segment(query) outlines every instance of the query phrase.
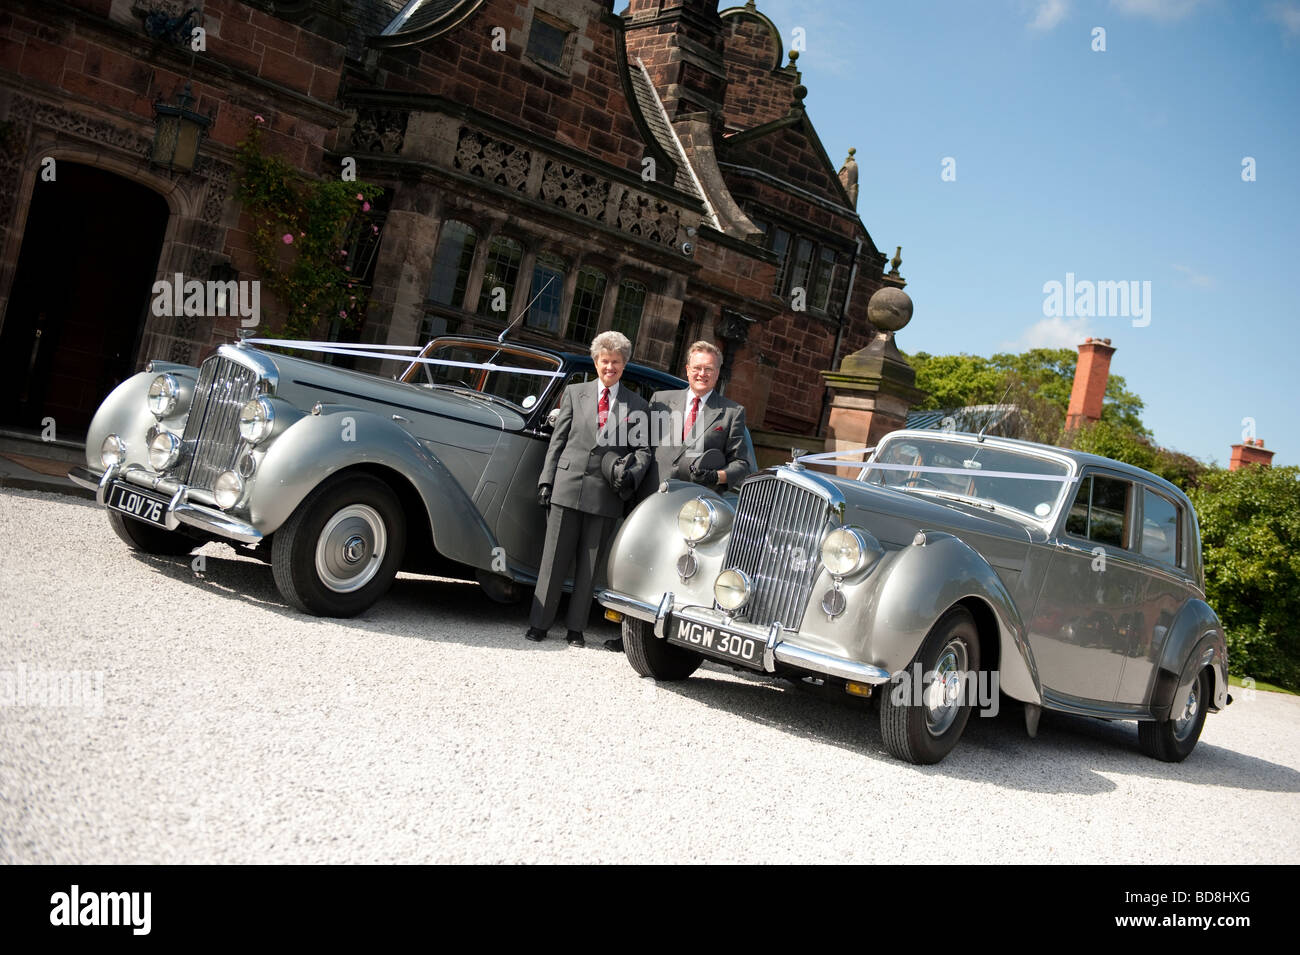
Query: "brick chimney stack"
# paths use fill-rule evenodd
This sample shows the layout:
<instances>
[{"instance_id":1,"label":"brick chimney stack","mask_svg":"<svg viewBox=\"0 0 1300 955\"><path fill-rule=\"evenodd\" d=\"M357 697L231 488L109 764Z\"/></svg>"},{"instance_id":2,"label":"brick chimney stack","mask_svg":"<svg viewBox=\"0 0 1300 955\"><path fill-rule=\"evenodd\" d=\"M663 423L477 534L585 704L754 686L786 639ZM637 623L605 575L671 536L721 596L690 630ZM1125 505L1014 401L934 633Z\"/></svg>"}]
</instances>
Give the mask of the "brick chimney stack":
<instances>
[{"instance_id":1,"label":"brick chimney stack","mask_svg":"<svg viewBox=\"0 0 1300 955\"><path fill-rule=\"evenodd\" d=\"M1065 423L1066 430L1073 430L1084 424L1100 420L1104 396L1108 384L1110 361L1116 349L1110 345L1110 339L1095 339L1090 337L1078 347L1079 356Z\"/></svg>"},{"instance_id":2,"label":"brick chimney stack","mask_svg":"<svg viewBox=\"0 0 1300 955\"><path fill-rule=\"evenodd\" d=\"M1263 439L1250 439L1238 444L1232 444L1229 471L1235 471L1247 466L1256 465L1264 467L1271 467L1271 461L1275 452L1264 449Z\"/></svg>"},{"instance_id":3,"label":"brick chimney stack","mask_svg":"<svg viewBox=\"0 0 1300 955\"><path fill-rule=\"evenodd\" d=\"M672 122L684 114L703 112L721 118L727 80L723 57L724 46L723 23L718 14L718 0L630 0L624 18L626 45L629 61L642 60Z\"/></svg>"}]
</instances>

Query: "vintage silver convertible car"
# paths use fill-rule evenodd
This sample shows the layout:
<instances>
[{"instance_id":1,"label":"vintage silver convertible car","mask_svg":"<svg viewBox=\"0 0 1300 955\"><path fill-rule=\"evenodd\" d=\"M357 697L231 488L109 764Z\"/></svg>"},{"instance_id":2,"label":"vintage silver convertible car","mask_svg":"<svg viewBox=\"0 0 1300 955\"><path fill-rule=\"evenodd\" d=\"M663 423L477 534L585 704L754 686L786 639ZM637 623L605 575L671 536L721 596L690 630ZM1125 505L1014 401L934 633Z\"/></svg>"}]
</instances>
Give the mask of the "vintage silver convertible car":
<instances>
[{"instance_id":1,"label":"vintage silver convertible car","mask_svg":"<svg viewBox=\"0 0 1300 955\"><path fill-rule=\"evenodd\" d=\"M523 596L535 581L545 531L545 511L536 504L537 483L562 387L595 375L589 356L473 338L443 337L429 343L395 380L265 351L245 343L223 346L199 368L157 361L116 388L99 407L88 432L87 465L69 472L74 482L95 490L115 532L132 548L154 554L185 554L208 539L243 545L271 564L279 592L295 607L316 615L352 616L366 609L389 588L399 568L477 578L490 597L506 602ZM641 394L686 386L682 380L639 365L628 365L621 383Z\"/></svg>"},{"instance_id":2,"label":"vintage silver convertible car","mask_svg":"<svg viewBox=\"0 0 1300 955\"><path fill-rule=\"evenodd\" d=\"M1207 713L1230 703L1225 640L1219 619L1206 603L1197 517L1179 489L1148 472L1106 458L1013 440L906 429L886 436L857 479L829 476L797 461L749 477L736 501L675 481L664 485L630 514L613 543L602 604L621 620L627 658L638 673L661 680L686 679L704 659L878 698L883 742L892 755L916 763L937 763L955 746L973 709L998 691L1024 704L1028 732L1035 736L1042 708L1112 720L1137 720L1140 748L1158 760L1181 761L1194 749Z\"/></svg>"}]
</instances>

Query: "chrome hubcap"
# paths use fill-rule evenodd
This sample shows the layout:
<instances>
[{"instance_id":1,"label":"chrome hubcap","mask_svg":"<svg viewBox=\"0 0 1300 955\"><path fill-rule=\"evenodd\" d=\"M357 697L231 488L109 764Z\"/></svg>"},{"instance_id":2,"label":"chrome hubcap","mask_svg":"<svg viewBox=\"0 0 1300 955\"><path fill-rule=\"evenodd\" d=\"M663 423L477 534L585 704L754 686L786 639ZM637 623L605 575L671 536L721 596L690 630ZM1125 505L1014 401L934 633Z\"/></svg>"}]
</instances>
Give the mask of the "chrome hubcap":
<instances>
[{"instance_id":1,"label":"chrome hubcap","mask_svg":"<svg viewBox=\"0 0 1300 955\"><path fill-rule=\"evenodd\" d=\"M1186 737L1194 722L1199 709L1199 692L1200 678L1194 681L1181 715L1175 718L1173 727L1175 735L1181 739Z\"/></svg>"},{"instance_id":2,"label":"chrome hubcap","mask_svg":"<svg viewBox=\"0 0 1300 955\"><path fill-rule=\"evenodd\" d=\"M330 518L319 535L315 555L315 567L321 582L331 590L340 593L354 592L368 584L379 571L387 548L387 535L383 520L377 511L368 505L354 504L340 510Z\"/></svg>"},{"instance_id":3,"label":"chrome hubcap","mask_svg":"<svg viewBox=\"0 0 1300 955\"><path fill-rule=\"evenodd\" d=\"M356 563L364 557L366 549L366 543L360 536L352 536L345 544L343 549L344 559L349 563Z\"/></svg>"},{"instance_id":4,"label":"chrome hubcap","mask_svg":"<svg viewBox=\"0 0 1300 955\"><path fill-rule=\"evenodd\" d=\"M957 718L963 706L963 679L967 669L967 648L962 640L954 639L945 646L935 665L931 680L925 689L924 702L927 727L932 735L939 736L946 732Z\"/></svg>"}]
</instances>

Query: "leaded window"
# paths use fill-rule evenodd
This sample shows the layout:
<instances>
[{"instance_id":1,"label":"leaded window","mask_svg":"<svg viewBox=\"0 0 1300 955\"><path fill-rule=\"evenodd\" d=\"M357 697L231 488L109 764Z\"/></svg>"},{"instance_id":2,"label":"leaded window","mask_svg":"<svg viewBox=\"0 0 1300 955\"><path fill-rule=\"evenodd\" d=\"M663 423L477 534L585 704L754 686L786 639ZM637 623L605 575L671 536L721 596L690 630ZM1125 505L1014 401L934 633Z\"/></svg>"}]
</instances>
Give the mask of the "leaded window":
<instances>
[{"instance_id":1,"label":"leaded window","mask_svg":"<svg viewBox=\"0 0 1300 955\"><path fill-rule=\"evenodd\" d=\"M579 269L565 337L571 340L588 342L595 336L599 321L607 284L607 279L604 273L593 267L585 266Z\"/></svg>"},{"instance_id":2,"label":"leaded window","mask_svg":"<svg viewBox=\"0 0 1300 955\"><path fill-rule=\"evenodd\" d=\"M630 341L635 342L645 304L647 289L643 284L632 280L624 280L620 284L611 326L612 330L620 332L627 336Z\"/></svg>"},{"instance_id":3,"label":"leaded window","mask_svg":"<svg viewBox=\"0 0 1300 955\"><path fill-rule=\"evenodd\" d=\"M523 249L519 242L503 236L496 236L491 241L485 262L485 266L477 312L483 315L495 315L505 321L510 321L510 310L514 295Z\"/></svg>"},{"instance_id":4,"label":"leaded window","mask_svg":"<svg viewBox=\"0 0 1300 955\"><path fill-rule=\"evenodd\" d=\"M462 306L477 240L477 236L473 228L465 223L455 220L446 220L441 229L433 267L433 274L428 295L430 301L440 304L458 307Z\"/></svg>"},{"instance_id":5,"label":"leaded window","mask_svg":"<svg viewBox=\"0 0 1300 955\"><path fill-rule=\"evenodd\" d=\"M569 264L560 256L550 253L539 253L534 266L531 293L533 299L524 322L530 327L555 333L559 333L565 278Z\"/></svg>"}]
</instances>

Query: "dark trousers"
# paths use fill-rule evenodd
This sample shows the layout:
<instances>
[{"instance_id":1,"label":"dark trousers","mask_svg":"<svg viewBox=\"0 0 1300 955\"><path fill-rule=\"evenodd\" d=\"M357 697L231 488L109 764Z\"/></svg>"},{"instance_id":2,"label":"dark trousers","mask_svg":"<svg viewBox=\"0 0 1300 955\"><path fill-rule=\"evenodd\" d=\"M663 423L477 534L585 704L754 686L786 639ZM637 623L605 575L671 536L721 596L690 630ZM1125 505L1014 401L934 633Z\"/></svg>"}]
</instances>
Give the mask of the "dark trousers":
<instances>
[{"instance_id":1,"label":"dark trousers","mask_svg":"<svg viewBox=\"0 0 1300 955\"><path fill-rule=\"evenodd\" d=\"M537 585L531 607L529 626L546 630L554 623L565 578L572 566L574 570L574 586L567 612L567 629L581 632L586 629L598 567L614 523L614 518L591 514L553 504L549 511L544 549Z\"/></svg>"}]
</instances>

